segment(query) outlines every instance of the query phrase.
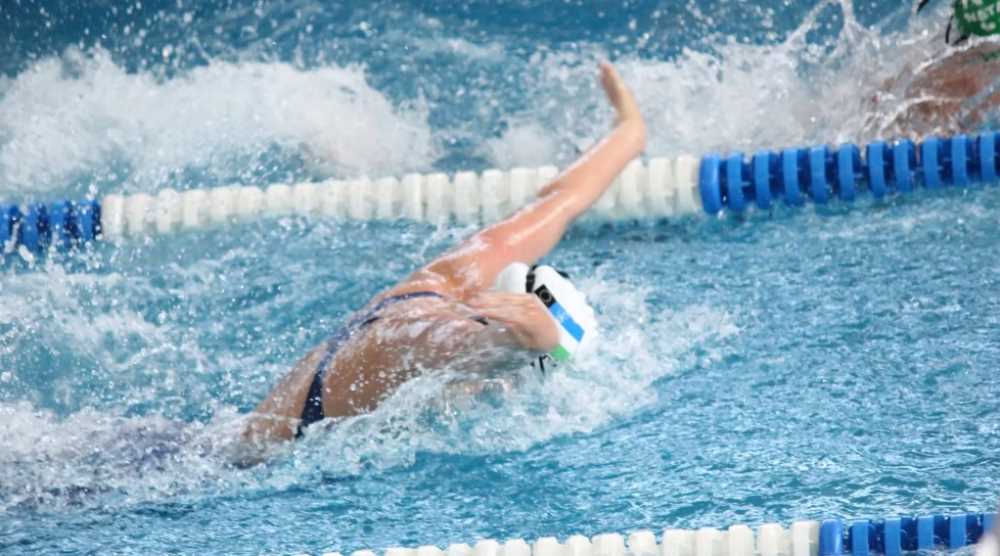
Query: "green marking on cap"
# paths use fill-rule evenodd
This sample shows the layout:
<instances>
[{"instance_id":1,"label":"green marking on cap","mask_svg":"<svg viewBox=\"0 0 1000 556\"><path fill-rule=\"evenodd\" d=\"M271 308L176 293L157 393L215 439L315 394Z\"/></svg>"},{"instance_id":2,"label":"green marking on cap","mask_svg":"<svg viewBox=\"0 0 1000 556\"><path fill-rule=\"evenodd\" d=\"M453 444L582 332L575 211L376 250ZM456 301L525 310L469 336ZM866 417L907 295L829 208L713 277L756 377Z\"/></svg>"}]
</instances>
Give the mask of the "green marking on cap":
<instances>
[{"instance_id":1,"label":"green marking on cap","mask_svg":"<svg viewBox=\"0 0 1000 556\"><path fill-rule=\"evenodd\" d=\"M954 0L955 19L959 30L962 35L973 35L982 37L1000 34L1000 0Z\"/></svg>"},{"instance_id":2,"label":"green marking on cap","mask_svg":"<svg viewBox=\"0 0 1000 556\"><path fill-rule=\"evenodd\" d=\"M570 353L561 345L559 345L550 352L550 356L551 356L558 361L567 361L570 357Z\"/></svg>"}]
</instances>

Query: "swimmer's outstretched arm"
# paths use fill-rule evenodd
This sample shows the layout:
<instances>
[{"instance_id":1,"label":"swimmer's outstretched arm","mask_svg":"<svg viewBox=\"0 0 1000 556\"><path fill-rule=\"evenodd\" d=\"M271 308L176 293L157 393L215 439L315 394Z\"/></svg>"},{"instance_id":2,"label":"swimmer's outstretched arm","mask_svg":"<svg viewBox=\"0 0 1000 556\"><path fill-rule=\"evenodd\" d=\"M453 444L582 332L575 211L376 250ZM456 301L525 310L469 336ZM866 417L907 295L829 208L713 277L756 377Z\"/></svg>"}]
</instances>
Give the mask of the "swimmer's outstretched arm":
<instances>
[{"instance_id":1,"label":"swimmer's outstretched arm","mask_svg":"<svg viewBox=\"0 0 1000 556\"><path fill-rule=\"evenodd\" d=\"M570 224L593 205L605 192L628 163L639 155L645 147L646 128L634 96L613 67L607 62L600 64L600 80L607 97L617 114L616 124L612 131L539 192L538 198L506 219L482 230L454 249L427 265L387 293L391 295L416 290L434 290L467 301L492 287L498 273L513 261L533 263L549 252L559 241Z\"/></svg>"}]
</instances>

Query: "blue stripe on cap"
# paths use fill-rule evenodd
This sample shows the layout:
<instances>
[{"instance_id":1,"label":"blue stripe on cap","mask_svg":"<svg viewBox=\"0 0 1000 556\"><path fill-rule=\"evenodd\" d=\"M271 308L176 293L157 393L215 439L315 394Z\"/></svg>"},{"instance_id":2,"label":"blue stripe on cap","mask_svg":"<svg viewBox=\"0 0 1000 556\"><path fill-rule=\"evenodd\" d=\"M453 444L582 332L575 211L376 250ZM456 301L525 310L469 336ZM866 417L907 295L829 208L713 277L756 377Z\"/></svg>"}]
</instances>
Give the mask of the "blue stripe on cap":
<instances>
[{"instance_id":1,"label":"blue stripe on cap","mask_svg":"<svg viewBox=\"0 0 1000 556\"><path fill-rule=\"evenodd\" d=\"M574 338L579 342L582 341L584 333L582 327L577 323L572 318L557 301L547 308L553 316L570 334Z\"/></svg>"}]
</instances>

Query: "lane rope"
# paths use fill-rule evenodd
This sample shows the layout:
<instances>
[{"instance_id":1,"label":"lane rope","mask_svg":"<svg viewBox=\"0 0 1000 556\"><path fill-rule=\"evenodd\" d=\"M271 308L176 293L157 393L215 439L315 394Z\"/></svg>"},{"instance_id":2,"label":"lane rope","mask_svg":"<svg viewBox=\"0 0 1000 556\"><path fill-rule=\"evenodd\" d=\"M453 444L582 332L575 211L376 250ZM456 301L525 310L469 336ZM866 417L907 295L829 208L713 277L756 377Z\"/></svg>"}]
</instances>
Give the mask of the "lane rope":
<instances>
[{"instance_id":1,"label":"lane rope","mask_svg":"<svg viewBox=\"0 0 1000 556\"><path fill-rule=\"evenodd\" d=\"M492 223L523 205L559 173L554 166L535 168L516 168L506 171L410 174L400 178L363 179L272 185L264 189L252 186L229 186L181 191L166 188L154 194L111 195L98 199L44 203L0 204L0 245L3 253L69 249L92 242L192 230L250 220L293 215L351 220L407 220L440 224ZM753 209L769 210L779 201L791 207L840 201L850 202L867 193L877 199L925 188L969 187L1000 182L1000 139L997 132L991 131L972 136L928 137L918 144L906 139L893 142L875 141L866 145L847 143L836 148L820 146L758 151L749 157L743 153L709 154L699 159L688 155L631 162L586 217L610 221L667 218L704 212L713 215L724 211L740 213Z\"/></svg>"},{"instance_id":2,"label":"lane rope","mask_svg":"<svg viewBox=\"0 0 1000 556\"><path fill-rule=\"evenodd\" d=\"M429 545L416 548L393 547L383 550L381 556L830 556L883 554L887 556L897 556L914 551L953 550L976 544L985 532L994 528L996 513L959 513L950 515L934 515L845 522L833 519L821 521L795 521L788 528L776 523L762 524L755 531L746 525L733 525L724 530L706 527L695 530L665 529L659 538L650 530L634 531L626 537L616 533L600 534L590 537L574 535L561 542L554 537L542 537L530 543L519 537L501 542L491 539L480 540L471 545L466 543L453 544L444 549ZM352 551L349 556L380 556L373 550ZM343 556L337 552L327 552L326 556Z\"/></svg>"},{"instance_id":3,"label":"lane rope","mask_svg":"<svg viewBox=\"0 0 1000 556\"><path fill-rule=\"evenodd\" d=\"M699 188L705 212L713 215L724 209L738 213L755 206L760 209L769 209L779 199L789 206L802 206L808 201L822 205L835 198L850 202L866 192L877 199L890 195L911 193L920 186L930 189L949 187L967 187L983 184L997 184L1000 171L1000 143L997 132L988 131L975 136L959 135L945 138L928 137L918 144L906 139L889 143L879 140L866 145L844 144L835 149L826 146L791 148L778 151L759 151L748 157L743 152L726 155L710 154L702 158L699 175Z\"/></svg>"},{"instance_id":4,"label":"lane rope","mask_svg":"<svg viewBox=\"0 0 1000 556\"><path fill-rule=\"evenodd\" d=\"M266 188L230 186L182 191L164 189L155 194L108 195L99 200L79 202L62 201L46 204L0 205L0 243L8 253L22 246L34 252L50 247L67 248L101 239L112 240L125 237L164 234L257 219L293 215L351 220L407 220L439 224L453 222L462 224L494 222L525 204L559 173L556 167L516 168L508 171L460 172L452 176L441 173L405 175L402 179L390 178L273 185ZM694 157L682 156L674 159L654 158L647 162L633 161L599 201L589 217L607 219L665 217L698 212L701 207L696 182L698 162Z\"/></svg>"}]
</instances>

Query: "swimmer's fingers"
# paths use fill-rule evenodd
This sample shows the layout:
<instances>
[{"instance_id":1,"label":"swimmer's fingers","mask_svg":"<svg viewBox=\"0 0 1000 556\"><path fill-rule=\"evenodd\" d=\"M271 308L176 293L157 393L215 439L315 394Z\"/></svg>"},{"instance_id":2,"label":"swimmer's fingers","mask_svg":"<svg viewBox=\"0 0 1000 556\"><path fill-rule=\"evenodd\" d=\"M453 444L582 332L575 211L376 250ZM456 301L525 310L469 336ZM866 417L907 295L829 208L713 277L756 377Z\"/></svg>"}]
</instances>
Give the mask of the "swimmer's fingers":
<instances>
[{"instance_id":1,"label":"swimmer's fingers","mask_svg":"<svg viewBox=\"0 0 1000 556\"><path fill-rule=\"evenodd\" d=\"M642 116L635 98L633 94L615 68L608 61L601 61L600 66L600 79L602 86L609 101L616 111L619 123L630 121L642 122Z\"/></svg>"}]
</instances>

